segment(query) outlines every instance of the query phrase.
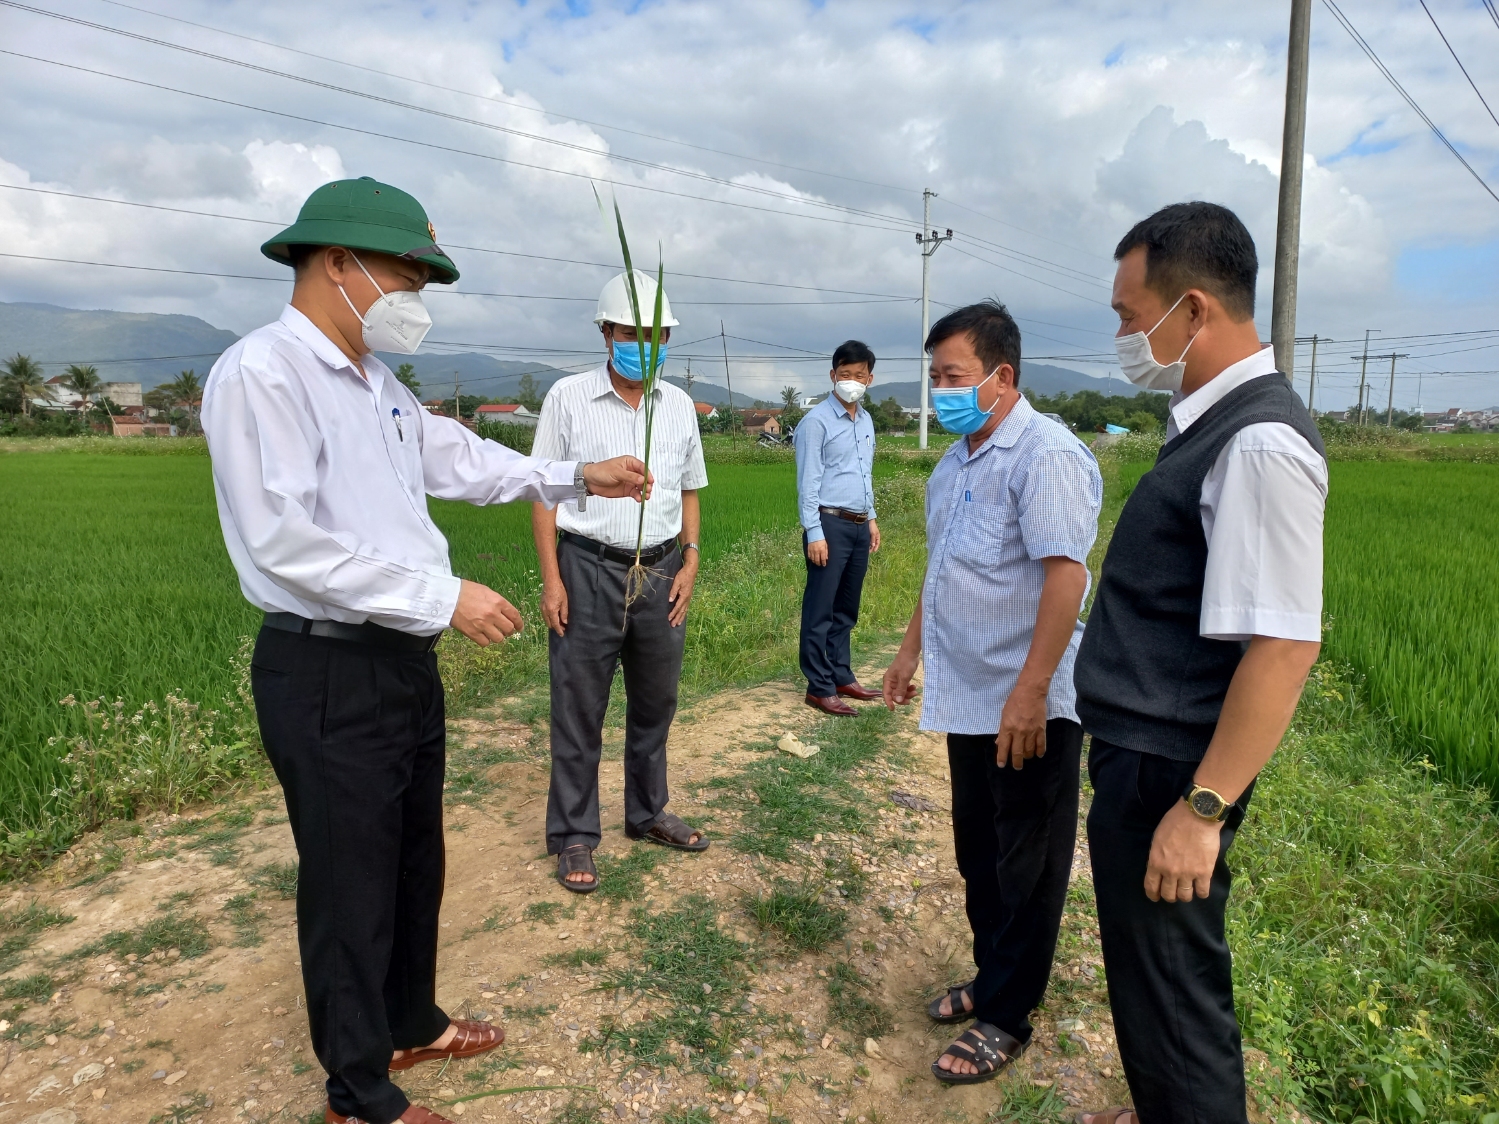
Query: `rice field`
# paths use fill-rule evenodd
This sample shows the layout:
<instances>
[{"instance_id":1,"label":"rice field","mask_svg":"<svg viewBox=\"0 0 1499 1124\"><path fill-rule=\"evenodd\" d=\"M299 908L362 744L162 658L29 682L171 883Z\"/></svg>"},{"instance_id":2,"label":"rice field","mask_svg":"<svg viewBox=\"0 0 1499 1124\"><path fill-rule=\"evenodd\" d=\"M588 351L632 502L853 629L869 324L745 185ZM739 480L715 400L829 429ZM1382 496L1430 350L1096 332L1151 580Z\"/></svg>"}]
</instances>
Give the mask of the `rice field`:
<instances>
[{"instance_id":1,"label":"rice field","mask_svg":"<svg viewBox=\"0 0 1499 1124\"><path fill-rule=\"evenodd\" d=\"M70 731L78 710L58 706L61 697L121 697L129 710L173 692L216 708L235 690L231 661L242 639L257 631L260 616L243 599L220 537L208 457L200 455L128 455L121 449L0 452L0 592L7 609L0 626L0 831L37 820L58 777L57 750L47 748L47 738ZM485 508L432 500L433 517L450 539L455 572L501 591L536 625L536 563L527 504ZM783 532L795 543L795 472L788 458L783 463L711 465L711 486L703 491L703 547L706 572L738 541L758 531Z\"/></svg>"},{"instance_id":2,"label":"rice field","mask_svg":"<svg viewBox=\"0 0 1499 1124\"><path fill-rule=\"evenodd\" d=\"M1333 462L1326 531L1325 651L1361 673L1371 702L1399 723L1415 755L1426 755L1457 781L1483 783L1499 794L1499 555L1494 534L1499 524L1499 466L1489 464L1402 462Z\"/></svg>"},{"instance_id":3,"label":"rice field","mask_svg":"<svg viewBox=\"0 0 1499 1124\"><path fill-rule=\"evenodd\" d=\"M1499 465L1448 461L1333 461L1330 465L1330 485L1325 534L1324 655L1352 667L1359 675L1370 702L1398 724L1408 754L1424 756L1459 783L1482 783L1499 795L1499 552L1494 541L1499 521ZM1125 496L1150 465L1134 462L1120 467L1117 485Z\"/></svg>"}]
</instances>

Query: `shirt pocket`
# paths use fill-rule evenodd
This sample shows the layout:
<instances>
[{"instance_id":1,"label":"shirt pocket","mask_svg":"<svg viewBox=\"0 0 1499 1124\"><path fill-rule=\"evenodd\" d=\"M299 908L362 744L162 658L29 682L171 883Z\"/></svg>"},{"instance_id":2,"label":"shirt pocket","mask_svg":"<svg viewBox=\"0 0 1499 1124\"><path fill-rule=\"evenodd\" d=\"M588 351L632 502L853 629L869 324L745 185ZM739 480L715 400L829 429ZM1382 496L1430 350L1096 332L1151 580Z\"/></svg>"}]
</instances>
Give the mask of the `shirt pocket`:
<instances>
[{"instance_id":1,"label":"shirt pocket","mask_svg":"<svg viewBox=\"0 0 1499 1124\"><path fill-rule=\"evenodd\" d=\"M949 555L954 562L976 569L991 569L999 565L1003 557L1009 521L1008 504L973 500L961 500L958 504L950 534Z\"/></svg>"},{"instance_id":2,"label":"shirt pocket","mask_svg":"<svg viewBox=\"0 0 1499 1124\"><path fill-rule=\"evenodd\" d=\"M685 469L685 465L690 446L689 440L682 438L665 438L653 434L650 467L657 486L672 490L679 490Z\"/></svg>"}]
</instances>

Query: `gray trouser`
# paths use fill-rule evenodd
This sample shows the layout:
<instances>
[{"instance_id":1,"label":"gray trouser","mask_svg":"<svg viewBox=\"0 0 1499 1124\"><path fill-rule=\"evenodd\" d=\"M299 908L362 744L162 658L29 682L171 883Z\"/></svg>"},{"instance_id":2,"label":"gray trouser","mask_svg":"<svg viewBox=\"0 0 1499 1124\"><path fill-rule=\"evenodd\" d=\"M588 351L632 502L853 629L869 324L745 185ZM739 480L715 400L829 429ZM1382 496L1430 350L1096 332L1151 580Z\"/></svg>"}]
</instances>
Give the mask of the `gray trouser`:
<instances>
[{"instance_id":1,"label":"gray trouser","mask_svg":"<svg viewBox=\"0 0 1499 1124\"><path fill-rule=\"evenodd\" d=\"M564 540L558 547L559 568L569 601L565 636L549 633L552 762L546 825L548 853L555 854L578 842L596 848L601 840L598 788L603 723L616 667L622 667L627 702L624 759L625 828L632 836L644 833L660 819L668 799L666 752L667 736L675 714L686 627L668 624L670 586L681 565L680 552L673 551L650 568L646 591L624 615L626 565L599 558Z\"/></svg>"}]
</instances>

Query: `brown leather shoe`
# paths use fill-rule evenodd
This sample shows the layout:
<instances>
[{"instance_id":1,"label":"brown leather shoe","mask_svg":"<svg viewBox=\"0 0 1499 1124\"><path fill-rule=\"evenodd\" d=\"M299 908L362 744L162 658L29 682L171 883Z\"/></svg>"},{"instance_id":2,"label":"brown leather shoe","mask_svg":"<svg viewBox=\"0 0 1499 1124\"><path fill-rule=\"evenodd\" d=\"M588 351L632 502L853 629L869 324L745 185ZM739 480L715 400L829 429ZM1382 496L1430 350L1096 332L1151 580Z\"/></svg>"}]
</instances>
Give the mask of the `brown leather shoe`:
<instances>
[{"instance_id":1,"label":"brown leather shoe","mask_svg":"<svg viewBox=\"0 0 1499 1124\"><path fill-rule=\"evenodd\" d=\"M805 699L805 704L830 715L844 717L857 717L859 712L843 701L837 695L822 697L806 694Z\"/></svg>"},{"instance_id":2,"label":"brown leather shoe","mask_svg":"<svg viewBox=\"0 0 1499 1124\"><path fill-rule=\"evenodd\" d=\"M454 1122L422 1106L409 1105L407 1109L398 1119L403 1124L454 1124ZM367 1124L362 1119L355 1116L343 1116L332 1110L331 1105L325 1103L324 1124Z\"/></svg>"},{"instance_id":3,"label":"brown leather shoe","mask_svg":"<svg viewBox=\"0 0 1499 1124\"><path fill-rule=\"evenodd\" d=\"M838 686L837 691L838 695L862 701L870 701L881 700L883 696L881 691L867 689L856 681L849 684Z\"/></svg>"},{"instance_id":4,"label":"brown leather shoe","mask_svg":"<svg viewBox=\"0 0 1499 1124\"><path fill-rule=\"evenodd\" d=\"M505 1034L504 1029L486 1022L464 1019L454 1019L451 1024L457 1028L457 1032L447 1046L440 1049L420 1048L403 1052L402 1056L392 1060L388 1068L393 1071L407 1069L422 1062L452 1058L466 1058L492 1050L504 1042Z\"/></svg>"}]
</instances>

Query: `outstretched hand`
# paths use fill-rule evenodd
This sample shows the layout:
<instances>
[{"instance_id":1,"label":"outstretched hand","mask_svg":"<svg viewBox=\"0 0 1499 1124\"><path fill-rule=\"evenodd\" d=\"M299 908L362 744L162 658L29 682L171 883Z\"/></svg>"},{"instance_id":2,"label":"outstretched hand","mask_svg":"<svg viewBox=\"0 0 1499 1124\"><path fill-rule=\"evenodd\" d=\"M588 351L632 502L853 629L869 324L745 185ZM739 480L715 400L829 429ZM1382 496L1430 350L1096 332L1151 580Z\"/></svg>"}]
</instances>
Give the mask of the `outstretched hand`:
<instances>
[{"instance_id":1,"label":"outstretched hand","mask_svg":"<svg viewBox=\"0 0 1499 1124\"><path fill-rule=\"evenodd\" d=\"M584 478L590 494L610 498L630 497L641 503L648 498L654 478L652 474L648 476L644 463L638 458L631 456L622 456L608 460L590 463L584 470Z\"/></svg>"},{"instance_id":2,"label":"outstretched hand","mask_svg":"<svg viewBox=\"0 0 1499 1124\"><path fill-rule=\"evenodd\" d=\"M450 622L451 626L461 632L483 648L491 643L501 641L522 629L523 621L517 610L504 598L482 584L462 579L459 596Z\"/></svg>"}]
</instances>

